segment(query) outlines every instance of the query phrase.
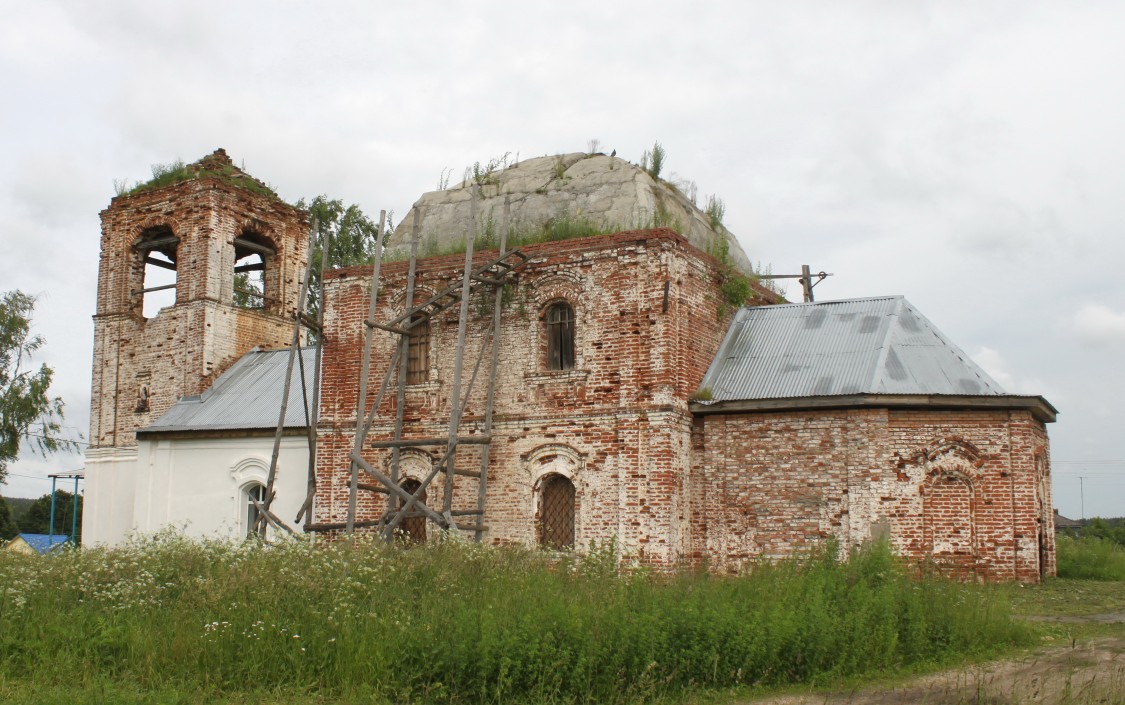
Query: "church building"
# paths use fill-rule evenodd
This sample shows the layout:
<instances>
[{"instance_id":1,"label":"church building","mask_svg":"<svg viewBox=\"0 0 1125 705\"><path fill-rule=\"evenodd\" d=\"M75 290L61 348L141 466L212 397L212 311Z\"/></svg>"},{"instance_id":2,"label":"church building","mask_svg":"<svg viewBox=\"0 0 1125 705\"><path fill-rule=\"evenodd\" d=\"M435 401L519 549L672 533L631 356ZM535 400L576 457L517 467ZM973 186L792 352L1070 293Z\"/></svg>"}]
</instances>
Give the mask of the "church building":
<instances>
[{"instance_id":1,"label":"church building","mask_svg":"<svg viewBox=\"0 0 1125 705\"><path fill-rule=\"evenodd\" d=\"M1057 413L1043 397L1009 395L901 295L793 304L755 282L732 304L730 281L750 267L735 238L675 188L610 155L563 155L520 162L484 180L425 195L391 238L370 304L374 273L370 264L325 273L320 388L311 387L312 348L294 356L305 375L288 363L301 277L308 257L308 217L238 170L221 150L191 166L185 179L116 197L104 213L84 541L109 544L169 526L197 535L240 537L253 525L265 490L284 392L289 391L275 472L273 513L291 523L309 496L313 507L293 529L327 537L382 528L393 514L401 540L426 541L444 527L469 539L576 551L611 541L625 558L657 566L698 565L731 571L760 558L784 556L834 539L842 549L884 537L901 553L983 578L1034 581L1055 571L1047 426ZM490 239L471 257L472 286L461 292L466 258L448 245L470 233L512 232L562 217L616 224L609 234L520 240L501 253ZM174 298L146 318L143 300L155 289L145 278L155 268L174 273ZM255 275L260 293L247 302L238 274ZM357 408L371 416L357 443ZM308 423L315 424L315 451L309 456Z\"/></svg>"}]
</instances>

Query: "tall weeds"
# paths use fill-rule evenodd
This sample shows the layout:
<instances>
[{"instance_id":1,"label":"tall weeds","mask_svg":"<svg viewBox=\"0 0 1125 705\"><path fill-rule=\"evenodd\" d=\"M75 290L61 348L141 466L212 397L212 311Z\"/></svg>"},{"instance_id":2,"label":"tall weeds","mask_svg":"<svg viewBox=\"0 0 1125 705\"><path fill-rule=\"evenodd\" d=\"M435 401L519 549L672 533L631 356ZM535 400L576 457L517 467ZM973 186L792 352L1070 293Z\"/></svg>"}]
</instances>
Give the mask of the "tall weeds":
<instances>
[{"instance_id":1,"label":"tall weeds","mask_svg":"<svg viewBox=\"0 0 1125 705\"><path fill-rule=\"evenodd\" d=\"M1108 581L1125 581L1125 548L1111 540L1103 538L1076 538L1060 534L1057 538L1057 570L1059 577Z\"/></svg>"},{"instance_id":2,"label":"tall weeds","mask_svg":"<svg viewBox=\"0 0 1125 705\"><path fill-rule=\"evenodd\" d=\"M0 551L0 677L41 678L42 685L97 682L126 683L138 688L236 694L260 689L324 694L363 693L366 698L390 702L624 702L699 688L816 682L836 677L942 661L1029 642L1030 628L1009 621L1006 609L988 589L909 577L886 547L875 546L838 563L828 550L800 560L761 565L743 576L617 570L610 552L561 559L519 549L445 543L405 550L372 543L320 545L298 542L266 547L195 542L167 534L122 549L74 551L47 561Z\"/></svg>"}]
</instances>

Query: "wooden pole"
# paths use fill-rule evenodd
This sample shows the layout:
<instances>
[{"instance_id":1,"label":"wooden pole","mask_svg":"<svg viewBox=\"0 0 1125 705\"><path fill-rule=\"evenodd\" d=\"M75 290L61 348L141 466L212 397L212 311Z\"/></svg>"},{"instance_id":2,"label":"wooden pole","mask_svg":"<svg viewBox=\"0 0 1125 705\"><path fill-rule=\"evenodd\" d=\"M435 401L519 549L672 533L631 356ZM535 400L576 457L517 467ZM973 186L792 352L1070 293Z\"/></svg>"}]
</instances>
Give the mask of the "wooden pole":
<instances>
[{"instance_id":1,"label":"wooden pole","mask_svg":"<svg viewBox=\"0 0 1125 705\"><path fill-rule=\"evenodd\" d=\"M353 452L358 452L361 446L367 398L373 331L365 326L363 353L357 398L356 429L353 441ZM381 209L375 258L371 277L368 318L374 318L377 302L383 251L383 230L385 226L386 211ZM347 534L354 534L357 497L358 467L351 461L349 471L349 497L347 519Z\"/></svg>"},{"instance_id":2,"label":"wooden pole","mask_svg":"<svg viewBox=\"0 0 1125 705\"><path fill-rule=\"evenodd\" d=\"M503 297L504 291L503 286L495 286L492 323L491 356L489 366L485 413L484 435L491 440L495 395L496 378L498 371L498 363ZM488 469L490 460L490 443L481 448L478 487L477 510L483 522L486 499ZM501 232L499 247L499 255L503 257L506 251L510 218L508 197L506 195L504 205L504 213L505 227ZM483 525L474 532L474 540L479 543L483 537Z\"/></svg>"},{"instance_id":3,"label":"wooden pole","mask_svg":"<svg viewBox=\"0 0 1125 705\"><path fill-rule=\"evenodd\" d=\"M449 433L449 465L455 466L455 455L460 418L460 407L461 381L472 272L472 260L476 228L477 202L479 195L479 186L473 185L470 206L470 224L466 234L465 262L463 276L457 338L451 395L451 415ZM443 512L449 512L452 507L452 496L454 480L454 473L446 471L445 490L443 501Z\"/></svg>"},{"instance_id":4,"label":"wooden pole","mask_svg":"<svg viewBox=\"0 0 1125 705\"><path fill-rule=\"evenodd\" d=\"M400 364L398 372L398 383L396 393L394 440L400 440L402 436L405 408L405 392L409 363L409 333L400 336L398 343ZM417 261L417 255L420 239L420 224L422 212L420 208L416 211L412 225L411 248L404 305L404 310L410 310L413 306ZM392 481L397 485L399 478L401 452L399 446L393 446L390 467ZM395 499L389 495L387 509L392 512Z\"/></svg>"},{"instance_id":5,"label":"wooden pole","mask_svg":"<svg viewBox=\"0 0 1125 705\"><path fill-rule=\"evenodd\" d=\"M314 216L310 225L309 248L309 256L300 291L296 309L294 313L294 326L283 389L283 396L273 445L265 495L265 505L266 513L260 513L259 519L267 513L272 503L280 447L287 411L295 357L299 354L301 321L300 314L305 305L313 264L312 254L316 239L317 222ZM265 536L265 524L259 520L260 533Z\"/></svg>"}]
</instances>

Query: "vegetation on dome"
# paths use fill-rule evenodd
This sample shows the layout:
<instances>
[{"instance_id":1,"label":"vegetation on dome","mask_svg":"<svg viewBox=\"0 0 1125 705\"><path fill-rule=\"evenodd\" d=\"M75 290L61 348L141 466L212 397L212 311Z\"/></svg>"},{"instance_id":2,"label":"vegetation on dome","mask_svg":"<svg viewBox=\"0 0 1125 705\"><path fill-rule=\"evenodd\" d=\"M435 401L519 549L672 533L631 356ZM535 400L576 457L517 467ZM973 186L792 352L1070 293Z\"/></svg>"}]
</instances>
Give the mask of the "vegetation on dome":
<instances>
[{"instance_id":1,"label":"vegetation on dome","mask_svg":"<svg viewBox=\"0 0 1125 705\"><path fill-rule=\"evenodd\" d=\"M114 184L116 195L133 195L149 191L192 179L215 178L229 185L272 198L279 198L277 193L267 185L252 177L230 163L229 159L219 158L212 155L197 162L186 164L179 159L166 164L152 164L152 178L144 182L139 182L129 186L127 180L115 180Z\"/></svg>"}]
</instances>

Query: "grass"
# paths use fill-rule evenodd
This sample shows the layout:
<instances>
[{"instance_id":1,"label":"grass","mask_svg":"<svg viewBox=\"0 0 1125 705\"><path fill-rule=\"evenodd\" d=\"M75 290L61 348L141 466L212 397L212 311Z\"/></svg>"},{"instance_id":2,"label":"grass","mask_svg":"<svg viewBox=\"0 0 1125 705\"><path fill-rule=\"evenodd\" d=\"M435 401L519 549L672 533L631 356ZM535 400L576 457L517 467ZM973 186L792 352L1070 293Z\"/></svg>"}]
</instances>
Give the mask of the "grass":
<instances>
[{"instance_id":1,"label":"grass","mask_svg":"<svg viewBox=\"0 0 1125 705\"><path fill-rule=\"evenodd\" d=\"M623 229L613 226L605 227L579 215L561 215L547 219L539 224L518 229L509 235L507 245L509 250L522 246L550 242L574 239L616 233ZM460 254L465 253L465 242L461 240L442 242L432 240L421 244L418 257L423 258ZM474 251L499 249L499 235L492 220L487 220L482 231L473 239ZM410 256L405 249L387 258L386 262L406 259Z\"/></svg>"},{"instance_id":2,"label":"grass","mask_svg":"<svg viewBox=\"0 0 1125 705\"><path fill-rule=\"evenodd\" d=\"M1125 581L1125 547L1113 541L1102 538L1078 538L1062 535L1057 538L1058 577L1107 581Z\"/></svg>"},{"instance_id":3,"label":"grass","mask_svg":"<svg viewBox=\"0 0 1125 705\"><path fill-rule=\"evenodd\" d=\"M274 190L247 175L236 173L232 165L224 165L216 169L204 168L200 163L186 164L181 159L168 164L152 164L152 178L142 183L138 183L128 189L122 181L117 189L119 195L132 195L160 188L187 180L210 177L216 178L228 184L262 195L279 198Z\"/></svg>"},{"instance_id":4,"label":"grass","mask_svg":"<svg viewBox=\"0 0 1125 705\"><path fill-rule=\"evenodd\" d=\"M989 654L1034 641L1034 627L1008 619L1008 609L995 590L911 577L885 546L871 547L839 563L828 549L803 560L760 565L745 576L720 576L688 571L664 574L637 568L618 573L611 550L596 551L586 558L559 557L513 548L498 549L452 542L405 550L380 545L286 543L268 547L195 542L168 534L117 550L77 550L50 560L0 553L0 696L28 693L26 702L63 702L69 687L85 694L101 689L121 702L148 702L146 693L164 693L160 702L189 702L176 694L202 694L219 702L336 702L628 703L724 689L814 683Z\"/></svg>"}]
</instances>

